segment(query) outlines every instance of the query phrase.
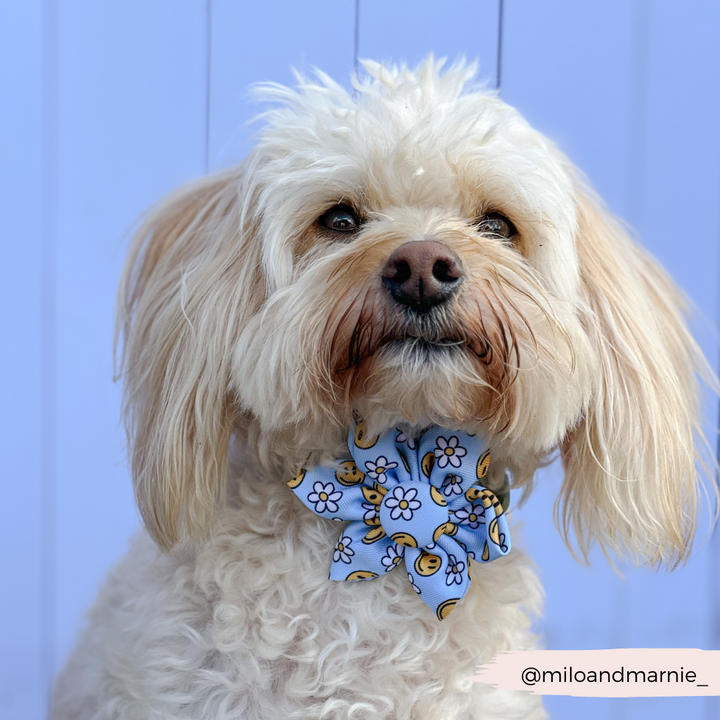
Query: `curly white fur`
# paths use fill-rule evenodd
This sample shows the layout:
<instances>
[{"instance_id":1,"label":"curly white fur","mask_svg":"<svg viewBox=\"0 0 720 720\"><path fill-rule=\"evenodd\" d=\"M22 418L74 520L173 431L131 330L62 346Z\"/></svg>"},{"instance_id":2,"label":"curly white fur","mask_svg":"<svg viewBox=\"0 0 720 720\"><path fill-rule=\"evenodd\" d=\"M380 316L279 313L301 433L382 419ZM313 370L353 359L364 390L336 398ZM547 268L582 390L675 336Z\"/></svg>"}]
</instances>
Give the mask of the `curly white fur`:
<instances>
[{"instance_id":1,"label":"curly white fur","mask_svg":"<svg viewBox=\"0 0 720 720\"><path fill-rule=\"evenodd\" d=\"M539 698L501 691L466 681L480 660L489 660L497 649L529 649L536 646L526 612L538 612L541 600L539 584L521 554L476 569L473 583L460 611L439 624L399 571L373 583L331 583L327 578L328 562L339 526L314 516L295 500L284 485L243 477L244 508L222 512L214 538L197 556L171 557L162 554L145 534L137 538L129 554L111 576L91 615L90 626L58 684L55 718L123 719L168 718L227 720L294 718L305 720L312 718L544 718Z\"/></svg>"},{"instance_id":2,"label":"curly white fur","mask_svg":"<svg viewBox=\"0 0 720 720\"><path fill-rule=\"evenodd\" d=\"M515 487L529 486L536 467L559 447L567 474L558 510L566 536L574 529L583 553L592 541L640 561L673 566L688 556L694 534L700 448L697 375L707 367L683 320L683 299L668 278L607 213L562 154L492 93L471 86L475 68L461 63L444 72L432 58L414 70L367 63L368 80L356 83L357 99L324 75L315 82L300 77L298 90L265 85L263 96L280 104L266 114L256 148L241 166L178 191L150 215L132 248L120 295L128 427L137 500L149 533L138 538L101 593L83 639L57 683L53 715L58 720L348 718L396 720L545 717L538 698L466 682L475 666L499 650L536 647L528 619L541 608L537 579L520 552L475 570L470 592L449 618L439 625L400 572L363 584L327 581L327 567L338 528L304 509L283 484L297 465L339 457L354 410L378 433L401 421L418 427L430 423L487 434L493 446L492 488L510 471ZM388 255L406 242L431 238L458 255L466 275L454 302L436 312L431 323L399 315L378 279ZM326 210L339 202L353 207L364 223L351 238L334 236L317 223ZM503 212L519 230L513 241L478 231L477 220L489 211ZM418 336L432 351L417 352Z\"/></svg>"}]
</instances>

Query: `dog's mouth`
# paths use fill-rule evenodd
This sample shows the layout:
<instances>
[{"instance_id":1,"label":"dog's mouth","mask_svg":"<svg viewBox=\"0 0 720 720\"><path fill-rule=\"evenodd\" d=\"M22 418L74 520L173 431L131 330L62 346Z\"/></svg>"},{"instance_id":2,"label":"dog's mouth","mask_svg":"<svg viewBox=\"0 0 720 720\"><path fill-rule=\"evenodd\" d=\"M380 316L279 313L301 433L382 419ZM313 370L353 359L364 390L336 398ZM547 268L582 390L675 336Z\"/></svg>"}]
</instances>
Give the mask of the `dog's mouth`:
<instances>
[{"instance_id":1,"label":"dog's mouth","mask_svg":"<svg viewBox=\"0 0 720 720\"><path fill-rule=\"evenodd\" d=\"M467 348L467 342L462 338L456 336L428 337L406 333L402 337L390 340L381 346L391 351L395 350L426 355L434 353L442 353L444 354L463 351Z\"/></svg>"},{"instance_id":2,"label":"dog's mouth","mask_svg":"<svg viewBox=\"0 0 720 720\"><path fill-rule=\"evenodd\" d=\"M345 312L336 328L346 329L346 335L336 331L331 339L333 381L339 386L347 388L353 398L376 394L384 402L413 402L406 393L420 382L431 381L426 387L442 393L444 387L453 398L461 386L468 397L468 412L489 416L508 404L504 397L518 375L520 364L520 344L513 317L518 314L512 304L506 304L489 289L473 295L468 294L420 313L385 303L384 295L374 296L369 293L364 300ZM418 414L420 405L407 412Z\"/></svg>"},{"instance_id":3,"label":"dog's mouth","mask_svg":"<svg viewBox=\"0 0 720 720\"><path fill-rule=\"evenodd\" d=\"M347 389L351 401L372 397L375 404L392 406L393 413L400 405L406 417L444 417L490 417L509 408L508 390L517 378L520 365L519 338L510 314L493 295L484 302L474 302L472 298L441 306L421 314L369 301L363 304L353 318L343 342L337 332L331 341L334 382ZM445 407L446 396L456 398ZM464 404L461 409L456 401L461 395Z\"/></svg>"},{"instance_id":4,"label":"dog's mouth","mask_svg":"<svg viewBox=\"0 0 720 720\"><path fill-rule=\"evenodd\" d=\"M389 322L359 324L351 339L348 355L348 368L356 368L376 353L391 354L397 353L408 359L425 358L436 356L446 357L461 353L469 353L482 362L487 363L492 359L492 347L489 340L485 334L472 334L466 331L456 317L445 311L441 313L430 313L420 316L407 315L394 318L394 322Z\"/></svg>"}]
</instances>

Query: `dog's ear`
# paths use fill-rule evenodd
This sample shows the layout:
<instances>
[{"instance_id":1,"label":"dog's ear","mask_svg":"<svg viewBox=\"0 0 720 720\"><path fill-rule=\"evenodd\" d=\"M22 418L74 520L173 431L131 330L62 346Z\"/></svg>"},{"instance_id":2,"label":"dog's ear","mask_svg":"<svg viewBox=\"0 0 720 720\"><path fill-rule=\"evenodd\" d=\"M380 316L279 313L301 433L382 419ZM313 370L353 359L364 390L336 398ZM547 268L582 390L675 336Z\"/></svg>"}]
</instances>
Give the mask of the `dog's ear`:
<instances>
[{"instance_id":1,"label":"dog's ear","mask_svg":"<svg viewBox=\"0 0 720 720\"><path fill-rule=\"evenodd\" d=\"M235 416L229 377L233 345L263 289L258 269L260 248L254 240L247 186L241 169L204 179L173 194L150 214L138 231L127 262L119 291L117 336L122 338L121 370L125 388L125 415L136 499L146 526L161 547L168 550L187 537L200 542L208 533L224 491L228 446Z\"/></svg>"},{"instance_id":2,"label":"dog's ear","mask_svg":"<svg viewBox=\"0 0 720 720\"><path fill-rule=\"evenodd\" d=\"M705 440L701 429L698 375L712 381L712 374L686 324L686 300L661 267L631 240L620 223L612 217L590 191L582 188L578 204L579 224L577 243L586 313L585 324L598 359L592 399L577 429L563 444L562 453L565 469L564 489L556 507L557 520L567 539L572 528L585 558L593 538L623 558L655 565L663 563L672 568L688 556L697 522L698 472L703 466Z\"/></svg>"}]
</instances>

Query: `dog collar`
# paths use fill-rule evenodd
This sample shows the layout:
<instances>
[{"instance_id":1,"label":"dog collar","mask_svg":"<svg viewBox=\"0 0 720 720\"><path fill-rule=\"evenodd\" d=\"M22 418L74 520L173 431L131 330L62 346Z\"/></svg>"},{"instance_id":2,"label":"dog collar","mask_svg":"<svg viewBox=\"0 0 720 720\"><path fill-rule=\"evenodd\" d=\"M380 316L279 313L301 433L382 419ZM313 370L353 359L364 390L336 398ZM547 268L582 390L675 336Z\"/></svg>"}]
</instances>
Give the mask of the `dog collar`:
<instances>
[{"instance_id":1,"label":"dog collar","mask_svg":"<svg viewBox=\"0 0 720 720\"><path fill-rule=\"evenodd\" d=\"M408 579L415 591L442 621L466 594L471 581L469 559L487 563L510 551L509 528L503 508L496 495L481 484L489 469L490 453L483 439L478 436L431 427L418 437L411 437L398 428L375 438L368 435L364 420L351 427L348 444L352 458L340 461L333 466L302 470L287 484L304 505L321 517L350 523L341 533L333 553L329 578L333 580L361 581L376 578L393 570L404 561Z\"/></svg>"}]
</instances>

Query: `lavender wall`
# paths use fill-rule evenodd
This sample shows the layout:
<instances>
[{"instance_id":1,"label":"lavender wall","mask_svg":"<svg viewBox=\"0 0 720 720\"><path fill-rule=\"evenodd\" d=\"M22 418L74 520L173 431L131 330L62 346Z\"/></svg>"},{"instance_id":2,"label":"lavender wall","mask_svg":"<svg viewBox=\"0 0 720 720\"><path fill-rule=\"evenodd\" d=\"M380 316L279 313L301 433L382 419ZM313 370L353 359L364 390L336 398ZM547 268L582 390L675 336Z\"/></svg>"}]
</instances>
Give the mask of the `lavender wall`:
<instances>
[{"instance_id":1,"label":"lavender wall","mask_svg":"<svg viewBox=\"0 0 720 720\"><path fill-rule=\"evenodd\" d=\"M416 61L427 54L480 57L484 76L493 84L497 75L499 4L496 0L320 0L250 3L233 0L127 0L117 4L86 0L25 0L0 4L0 465L3 491L0 518L0 718L38 720L45 715L48 685L69 651L99 583L138 525L125 463L119 420L119 390L112 382L113 300L129 230L143 210L179 183L239 160L251 143L246 86L258 80L292 81L290 65L306 70L316 65L345 82L359 57ZM634 225L643 243L662 260L698 307L697 333L716 368L717 354L714 331L718 287L720 210L720 5L709 0L586 0L505 0L502 51L502 95L571 155L618 214ZM540 626L549 648L672 647L720 648L720 585L715 569L720 549L712 538L684 568L670 575L623 568L621 578L598 556L588 568L575 563L551 523L560 478L554 466L540 474L535 495L516 515L522 544L534 555L547 591L547 613ZM714 699L546 699L555 718L717 718L720 710ZM715 404L708 398L708 417L714 417Z\"/></svg>"}]
</instances>

